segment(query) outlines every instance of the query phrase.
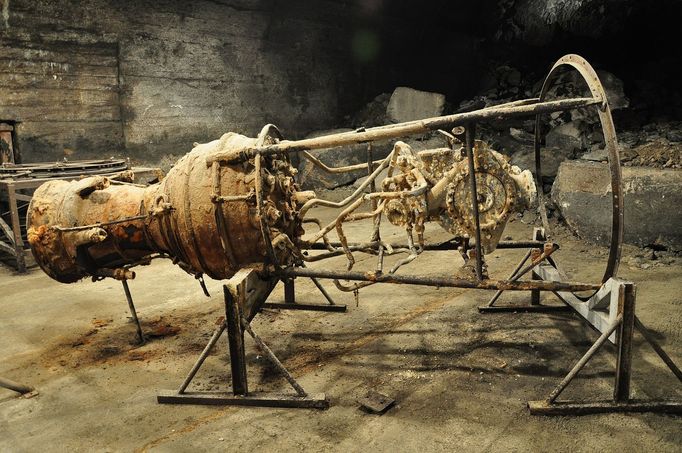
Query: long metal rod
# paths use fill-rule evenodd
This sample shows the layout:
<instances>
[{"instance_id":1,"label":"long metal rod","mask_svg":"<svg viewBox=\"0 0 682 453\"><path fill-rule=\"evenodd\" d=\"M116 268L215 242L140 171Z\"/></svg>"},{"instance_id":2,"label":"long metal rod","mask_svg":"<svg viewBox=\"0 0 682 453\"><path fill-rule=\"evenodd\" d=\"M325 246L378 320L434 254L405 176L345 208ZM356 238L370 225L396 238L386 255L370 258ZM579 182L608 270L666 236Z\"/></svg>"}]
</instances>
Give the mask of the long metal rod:
<instances>
[{"instance_id":1,"label":"long metal rod","mask_svg":"<svg viewBox=\"0 0 682 453\"><path fill-rule=\"evenodd\" d=\"M635 326L645 339L664 362L680 381L682 381L682 372L680 369L665 351L661 347L656 341L648 330L641 322L638 317L635 316L635 321L634 319Z\"/></svg>"},{"instance_id":2,"label":"long metal rod","mask_svg":"<svg viewBox=\"0 0 682 453\"><path fill-rule=\"evenodd\" d=\"M623 317L621 313L612 325L606 330L602 334L564 378L556 388L552 391L547 399L548 404L554 402L561 393L582 369L608 338L618 327L621 324Z\"/></svg>"},{"instance_id":3,"label":"long metal rod","mask_svg":"<svg viewBox=\"0 0 682 453\"><path fill-rule=\"evenodd\" d=\"M6 388L12 390L21 394L29 393L34 390L34 388L26 385L21 384L6 378L0 377L0 387Z\"/></svg>"},{"instance_id":4,"label":"long metal rod","mask_svg":"<svg viewBox=\"0 0 682 453\"><path fill-rule=\"evenodd\" d=\"M283 365L276 356L258 335L254 332L249 323L245 318L241 318L242 327L247 331L254 340L258 346L267 356L270 361L278 370L295 390L299 396L305 397L307 394L303 388L298 383Z\"/></svg>"},{"instance_id":5,"label":"long metal rod","mask_svg":"<svg viewBox=\"0 0 682 453\"><path fill-rule=\"evenodd\" d=\"M136 325L137 334L138 338L140 344L144 344L145 340L139 319L134 305L132 296L128 285L127 280L123 279L122 283L127 301L132 318Z\"/></svg>"},{"instance_id":6,"label":"long metal rod","mask_svg":"<svg viewBox=\"0 0 682 453\"><path fill-rule=\"evenodd\" d=\"M320 283L316 278L311 278L311 280L325 298L331 306L332 305L336 305L334 301L326 290Z\"/></svg>"},{"instance_id":7,"label":"long metal rod","mask_svg":"<svg viewBox=\"0 0 682 453\"><path fill-rule=\"evenodd\" d=\"M480 110L408 122L387 126L383 126L350 132L294 141L283 141L278 144L214 153L206 158L207 166L216 161L223 161L227 163L233 163L248 160L259 154L264 156L274 154L337 147L353 144L400 137L418 134L440 129L448 129L455 126L504 116L506 118L569 110L603 104L603 99L594 97L587 97L538 102L534 101L530 104L516 104L509 106L500 105Z\"/></svg>"},{"instance_id":8,"label":"long metal rod","mask_svg":"<svg viewBox=\"0 0 682 453\"><path fill-rule=\"evenodd\" d=\"M208 343L200 355L197 361L192 368L180 387L178 393L182 394L187 388L209 354L219 339L224 330L226 325L223 319L219 325L214 331L214 332Z\"/></svg>"},{"instance_id":9,"label":"long metal rod","mask_svg":"<svg viewBox=\"0 0 682 453\"><path fill-rule=\"evenodd\" d=\"M501 241L497 244L496 249L542 248L546 241L534 241ZM457 250L461 243L455 239L432 244L424 244L423 251L442 251ZM318 242L313 243L305 242L299 247L303 250L328 250L328 244L335 248L341 247L341 243L337 241L331 241L326 244ZM371 242L361 243L350 242L346 245L350 247L358 247L362 248L377 247L381 244L377 241L369 241ZM390 246L395 249L402 248L408 248L407 243L390 243ZM473 241L469 242L470 247Z\"/></svg>"},{"instance_id":10,"label":"long metal rod","mask_svg":"<svg viewBox=\"0 0 682 453\"><path fill-rule=\"evenodd\" d=\"M589 283L573 282L526 281L510 281L490 280L476 281L443 277L426 277L418 275L382 274L371 272L342 272L289 267L282 269L275 269L273 273L280 277L311 277L325 279L360 281L379 283L407 284L425 286L466 288L491 290L498 289L516 291L525 291L535 289L543 291L586 291L599 289L602 285Z\"/></svg>"},{"instance_id":11,"label":"long metal rod","mask_svg":"<svg viewBox=\"0 0 682 453\"><path fill-rule=\"evenodd\" d=\"M472 203L472 212L474 220L476 262L475 271L478 280L483 280L483 260L481 242L481 236L479 206L478 195L476 176L474 149L475 123L471 123L466 126L465 133L465 146L468 162L469 180Z\"/></svg>"},{"instance_id":12,"label":"long metal rod","mask_svg":"<svg viewBox=\"0 0 682 453\"><path fill-rule=\"evenodd\" d=\"M515 277L517 273L522 267L526 262L533 251L529 249L522 260L518 264L509 276L508 279L511 279ZM503 292L502 290L498 290L486 306L492 307L502 294Z\"/></svg>"}]
</instances>

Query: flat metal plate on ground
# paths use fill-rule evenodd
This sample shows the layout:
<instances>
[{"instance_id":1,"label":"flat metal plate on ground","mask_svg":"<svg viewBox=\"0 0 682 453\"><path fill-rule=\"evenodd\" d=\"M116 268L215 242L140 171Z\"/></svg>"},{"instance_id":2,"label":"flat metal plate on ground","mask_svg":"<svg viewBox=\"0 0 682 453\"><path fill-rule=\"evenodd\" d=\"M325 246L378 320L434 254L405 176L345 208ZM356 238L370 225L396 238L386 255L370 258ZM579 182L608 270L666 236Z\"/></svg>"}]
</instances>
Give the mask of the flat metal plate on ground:
<instances>
[{"instance_id":1,"label":"flat metal plate on ground","mask_svg":"<svg viewBox=\"0 0 682 453\"><path fill-rule=\"evenodd\" d=\"M358 399L358 401L363 409L369 412L377 414L382 414L384 413L395 404L395 400L385 395L371 389L366 395Z\"/></svg>"}]
</instances>

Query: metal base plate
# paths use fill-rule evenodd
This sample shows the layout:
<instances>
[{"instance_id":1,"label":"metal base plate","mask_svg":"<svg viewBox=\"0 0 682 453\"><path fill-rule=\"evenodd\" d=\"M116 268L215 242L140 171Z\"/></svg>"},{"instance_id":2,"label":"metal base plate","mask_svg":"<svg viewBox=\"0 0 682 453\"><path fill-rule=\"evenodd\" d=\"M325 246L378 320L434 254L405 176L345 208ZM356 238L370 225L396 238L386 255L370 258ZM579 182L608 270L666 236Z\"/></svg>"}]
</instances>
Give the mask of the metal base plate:
<instances>
[{"instance_id":1,"label":"metal base plate","mask_svg":"<svg viewBox=\"0 0 682 453\"><path fill-rule=\"evenodd\" d=\"M644 401L632 400L620 403L612 400L608 400L589 402L571 401L548 403L550 402L544 401L528 401L528 407L532 415L581 415L602 413L623 412L651 412L675 414L682 414L682 401L664 400L648 400Z\"/></svg>"},{"instance_id":2,"label":"metal base plate","mask_svg":"<svg viewBox=\"0 0 682 453\"><path fill-rule=\"evenodd\" d=\"M364 396L358 399L358 402L366 411L377 414L382 414L384 413L395 404L395 400L381 393L371 390Z\"/></svg>"},{"instance_id":3,"label":"metal base plate","mask_svg":"<svg viewBox=\"0 0 682 453\"><path fill-rule=\"evenodd\" d=\"M157 396L157 402L161 404L185 404L208 405L225 405L246 406L269 407L298 408L304 408L327 409L330 404L324 393L309 395L305 397L294 395L262 393L253 392L246 396L241 396L228 392L185 392L180 394L175 390L161 390Z\"/></svg>"},{"instance_id":4,"label":"metal base plate","mask_svg":"<svg viewBox=\"0 0 682 453\"><path fill-rule=\"evenodd\" d=\"M304 310L315 311L338 312L347 312L347 305L316 304L285 303L264 303L262 308L275 309L281 309Z\"/></svg>"},{"instance_id":5,"label":"metal base plate","mask_svg":"<svg viewBox=\"0 0 682 453\"><path fill-rule=\"evenodd\" d=\"M565 312L570 311L571 307L564 305L498 305L490 306L484 305L486 306L479 306L478 311L482 313L509 312Z\"/></svg>"}]
</instances>

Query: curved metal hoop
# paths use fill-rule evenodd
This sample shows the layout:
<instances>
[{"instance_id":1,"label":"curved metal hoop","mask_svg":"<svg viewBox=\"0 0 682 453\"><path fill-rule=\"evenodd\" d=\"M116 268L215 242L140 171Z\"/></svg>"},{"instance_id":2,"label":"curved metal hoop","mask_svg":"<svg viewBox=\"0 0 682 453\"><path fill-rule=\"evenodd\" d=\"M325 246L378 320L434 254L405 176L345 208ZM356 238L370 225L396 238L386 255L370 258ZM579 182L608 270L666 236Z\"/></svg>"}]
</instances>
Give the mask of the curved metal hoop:
<instances>
[{"instance_id":1,"label":"curved metal hoop","mask_svg":"<svg viewBox=\"0 0 682 453\"><path fill-rule=\"evenodd\" d=\"M624 211L620 160L614 124L605 91L594 69L584 58L574 54L569 54L558 60L551 69L543 84L539 98L539 103L544 101L548 90L563 66L569 66L577 70L586 83L593 97L602 101L597 107L602 128L610 172L612 196L612 227L608 259L602 280L602 284L610 278L616 276L620 260L624 225ZM540 144L541 139L540 126L540 115L537 114L535 128L535 147L536 181L538 188L538 193L541 193L541 167Z\"/></svg>"}]
</instances>

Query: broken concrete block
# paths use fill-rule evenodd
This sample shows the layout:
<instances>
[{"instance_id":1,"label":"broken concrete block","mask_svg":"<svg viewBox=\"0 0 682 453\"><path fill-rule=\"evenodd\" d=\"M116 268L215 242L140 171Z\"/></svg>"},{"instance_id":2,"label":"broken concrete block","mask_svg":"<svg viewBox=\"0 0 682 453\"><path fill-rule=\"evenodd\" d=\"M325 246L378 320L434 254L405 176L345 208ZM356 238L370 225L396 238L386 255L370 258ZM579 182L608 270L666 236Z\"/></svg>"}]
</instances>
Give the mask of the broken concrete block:
<instances>
[{"instance_id":1,"label":"broken concrete block","mask_svg":"<svg viewBox=\"0 0 682 453\"><path fill-rule=\"evenodd\" d=\"M329 173L316 166L302 155L299 155L298 180L304 190L332 189L350 184L357 179L368 174L366 169L343 173ZM314 150L308 152L330 167L340 167L367 162L367 144L356 144L333 148ZM377 160L386 157L392 149L392 144L388 142L372 143L373 160ZM338 133L349 132L354 129L337 129L333 130L318 131L310 134L305 138L311 138Z\"/></svg>"},{"instance_id":2,"label":"broken concrete block","mask_svg":"<svg viewBox=\"0 0 682 453\"><path fill-rule=\"evenodd\" d=\"M573 158L574 154L572 149L564 148L541 148L541 152L542 175L544 180L553 180L556 175L560 165L564 160ZM533 148L525 148L523 151L517 152L512 155L510 163L517 166L522 170L528 169L535 174L535 156Z\"/></svg>"},{"instance_id":3,"label":"broken concrete block","mask_svg":"<svg viewBox=\"0 0 682 453\"><path fill-rule=\"evenodd\" d=\"M386 110L387 118L390 122L397 123L433 117L442 115L445 105L445 95L437 93L421 91L406 87L397 87L392 94Z\"/></svg>"},{"instance_id":4,"label":"broken concrete block","mask_svg":"<svg viewBox=\"0 0 682 453\"><path fill-rule=\"evenodd\" d=\"M640 246L645 246L654 244L676 250L682 250L682 212L679 208L682 203L682 172L674 170L656 169L645 167L623 167L624 215L624 242ZM595 243L606 245L610 241L611 229L612 194L608 164L578 160L562 162L552 189L552 199L560 210L567 223L580 237Z\"/></svg>"}]
</instances>

